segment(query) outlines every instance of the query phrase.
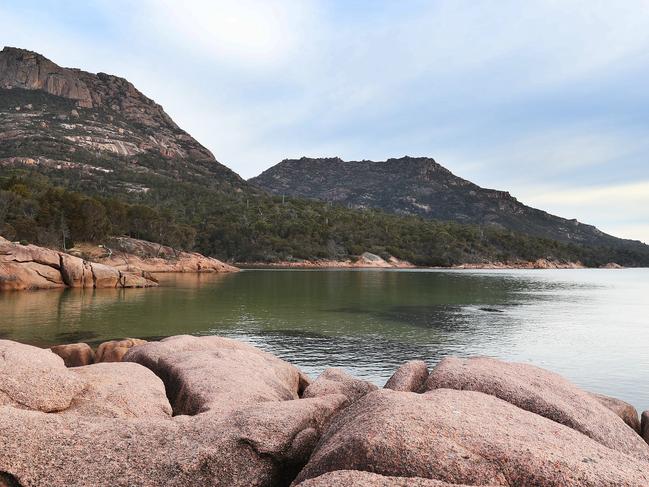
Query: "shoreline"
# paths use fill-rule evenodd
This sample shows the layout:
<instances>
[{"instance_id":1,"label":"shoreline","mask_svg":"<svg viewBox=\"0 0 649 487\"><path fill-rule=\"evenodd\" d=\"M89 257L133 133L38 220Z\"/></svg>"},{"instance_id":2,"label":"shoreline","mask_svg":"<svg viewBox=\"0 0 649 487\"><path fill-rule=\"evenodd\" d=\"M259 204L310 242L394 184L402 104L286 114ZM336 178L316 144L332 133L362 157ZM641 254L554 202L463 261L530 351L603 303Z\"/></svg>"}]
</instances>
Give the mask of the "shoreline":
<instances>
[{"instance_id":1,"label":"shoreline","mask_svg":"<svg viewBox=\"0 0 649 487\"><path fill-rule=\"evenodd\" d=\"M450 266L417 266L405 261L400 261L393 263L383 260L384 265L358 261L344 260L339 261L329 260L312 260L268 262L237 262L232 264L241 269L303 269L307 270L350 269L416 269L463 270L509 270L522 269L535 270L566 269L570 270L581 269L624 269L624 267L611 263L597 267L588 267L579 262L564 262L539 259L535 261L505 262L463 263Z\"/></svg>"},{"instance_id":2,"label":"shoreline","mask_svg":"<svg viewBox=\"0 0 649 487\"><path fill-rule=\"evenodd\" d=\"M217 336L176 335L153 341L128 338L103 342L95 350L86 343L74 343L45 349L0 339L0 389L4 393L0 410L0 441L4 445L0 468L0 485L142 485L226 485L234 487L285 485L311 487L403 485L458 486L516 473L517 485L638 485L649 484L649 414L620 399L587 391L554 372L533 365L483 357L446 357L432 367L423 360L402 361L382 387L357 377L339 368L327 368L312 378L294 364L244 342ZM548 458L561 459L548 468Z\"/></svg>"}]
</instances>

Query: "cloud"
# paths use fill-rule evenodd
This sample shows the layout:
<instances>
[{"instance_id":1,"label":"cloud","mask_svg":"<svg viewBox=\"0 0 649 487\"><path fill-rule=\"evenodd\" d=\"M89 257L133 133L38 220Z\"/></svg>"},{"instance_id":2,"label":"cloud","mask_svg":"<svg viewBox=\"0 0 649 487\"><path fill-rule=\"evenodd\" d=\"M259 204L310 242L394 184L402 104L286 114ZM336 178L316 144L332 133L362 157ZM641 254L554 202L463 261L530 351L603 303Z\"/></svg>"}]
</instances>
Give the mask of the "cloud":
<instances>
[{"instance_id":1,"label":"cloud","mask_svg":"<svg viewBox=\"0 0 649 487\"><path fill-rule=\"evenodd\" d=\"M380 159L407 154L432 156L463 177L483 185L508 190L527 202L544 192L546 196L535 201L558 214L605 227L614 221L584 201L568 201L556 191L528 192L527 188L575 188L619 186L649 179L649 168L646 164L649 98L644 82L649 75L649 0L633 0L615 3L605 0L451 0L395 2L388 1L188 0L106 0L58 2L51 0L27 0L0 5L3 27L0 42L41 51L60 64L122 75L163 106L174 119L213 152L219 160L249 178L285 157L305 155L337 155L349 159ZM636 222L626 222L627 228L639 228L649 218L638 213ZM610 203L620 215L627 214L621 199Z\"/></svg>"}]
</instances>

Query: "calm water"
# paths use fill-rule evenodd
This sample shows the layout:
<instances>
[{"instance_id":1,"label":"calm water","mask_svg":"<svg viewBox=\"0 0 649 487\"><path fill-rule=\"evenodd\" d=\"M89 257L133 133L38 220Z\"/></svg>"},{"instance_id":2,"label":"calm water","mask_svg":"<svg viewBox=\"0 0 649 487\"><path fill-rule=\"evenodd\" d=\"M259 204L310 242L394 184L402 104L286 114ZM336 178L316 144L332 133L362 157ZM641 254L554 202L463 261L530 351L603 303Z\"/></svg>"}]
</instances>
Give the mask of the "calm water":
<instances>
[{"instance_id":1,"label":"calm water","mask_svg":"<svg viewBox=\"0 0 649 487\"><path fill-rule=\"evenodd\" d=\"M44 346L75 341L97 342L125 336L149 338L183 333L223 335L245 340L287 359L314 375L327 366L339 366L382 385L401 362L419 357L433 364L445 356L482 354L535 364L559 372L587 389L620 397L643 409L649 408L649 269L626 270L462 271L403 271L357 270L313 271L251 270L232 275L164 275L161 288L140 290L50 291L0 294L0 337Z\"/></svg>"}]
</instances>

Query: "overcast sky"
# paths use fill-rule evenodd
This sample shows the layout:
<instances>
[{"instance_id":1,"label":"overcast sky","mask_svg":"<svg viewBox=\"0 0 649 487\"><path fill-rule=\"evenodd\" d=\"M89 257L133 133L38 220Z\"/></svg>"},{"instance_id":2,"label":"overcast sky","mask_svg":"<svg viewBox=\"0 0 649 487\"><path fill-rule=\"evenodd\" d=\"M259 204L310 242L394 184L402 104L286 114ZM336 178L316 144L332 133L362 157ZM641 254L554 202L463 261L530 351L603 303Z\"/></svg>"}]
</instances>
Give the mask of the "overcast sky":
<instances>
[{"instance_id":1,"label":"overcast sky","mask_svg":"<svg viewBox=\"0 0 649 487\"><path fill-rule=\"evenodd\" d=\"M285 158L305 156L338 156L348 160L369 159L378 160L405 155L431 156L458 175L484 186L509 191L523 202L568 218L594 224L612 234L649 242L649 0L518 0L288 1L131 0L63 1L0 0L0 44L36 50L61 65L123 76L164 107L176 122L209 148L219 160L247 179Z\"/></svg>"}]
</instances>

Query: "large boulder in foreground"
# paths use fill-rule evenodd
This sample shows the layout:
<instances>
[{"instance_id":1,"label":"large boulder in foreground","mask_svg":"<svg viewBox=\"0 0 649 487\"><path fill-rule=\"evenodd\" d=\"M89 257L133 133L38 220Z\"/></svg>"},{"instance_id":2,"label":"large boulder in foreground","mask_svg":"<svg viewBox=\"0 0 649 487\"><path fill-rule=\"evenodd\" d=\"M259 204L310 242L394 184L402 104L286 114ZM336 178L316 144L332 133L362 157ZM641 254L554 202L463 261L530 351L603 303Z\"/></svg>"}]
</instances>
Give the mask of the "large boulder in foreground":
<instances>
[{"instance_id":1,"label":"large boulder in foreground","mask_svg":"<svg viewBox=\"0 0 649 487\"><path fill-rule=\"evenodd\" d=\"M338 368L328 368L314 381L304 390L302 397L306 398L319 397L334 394L341 394L347 397L350 403L377 389L377 386L369 382L354 377L350 375L343 370Z\"/></svg>"},{"instance_id":2,"label":"large boulder in foreground","mask_svg":"<svg viewBox=\"0 0 649 487\"><path fill-rule=\"evenodd\" d=\"M439 389L423 394L383 390L368 394L337 415L324 433L309 461L293 484L337 470L364 470L387 476L429 478L457 484L480 485L552 487L579 486L649 486L649 469L646 462L609 448L568 427L515 406L496 397L478 392Z\"/></svg>"},{"instance_id":3,"label":"large boulder in foreground","mask_svg":"<svg viewBox=\"0 0 649 487\"><path fill-rule=\"evenodd\" d=\"M421 360L412 360L400 366L385 384L384 388L397 391L410 392L419 392L428 377L429 373L428 368L425 362Z\"/></svg>"},{"instance_id":4,"label":"large boulder in foreground","mask_svg":"<svg viewBox=\"0 0 649 487\"><path fill-rule=\"evenodd\" d=\"M150 342L129 350L122 360L139 363L151 369L163 380L175 414L197 414L212 410L226 410L232 407L267 401L283 401L297 399L300 388L300 372L296 367L272 355L249 345L225 338L211 336L197 337L184 335L166 338L158 342Z\"/></svg>"},{"instance_id":5,"label":"large boulder in foreground","mask_svg":"<svg viewBox=\"0 0 649 487\"><path fill-rule=\"evenodd\" d=\"M171 417L172 410L166 395L164 385L160 379L147 368L135 363L99 363L75 368L71 371L87 384L86 388L73 399L69 407L60 414L96 417L121 418L161 418L165 419Z\"/></svg>"},{"instance_id":6,"label":"large boulder in foreground","mask_svg":"<svg viewBox=\"0 0 649 487\"><path fill-rule=\"evenodd\" d=\"M73 398L85 388L85 382L67 369L62 358L48 350L43 349L6 340L0 340L0 405L8 405L14 407L49 412L59 411L68 408Z\"/></svg>"},{"instance_id":7,"label":"large boulder in foreground","mask_svg":"<svg viewBox=\"0 0 649 487\"><path fill-rule=\"evenodd\" d=\"M510 363L486 357L479 357L464 359L450 357L442 360L432 371L426 382L425 391L441 388L476 391L495 396L525 410L538 414L582 433L608 447L649 462L649 446L613 412L590 394L582 390L558 374L528 364Z\"/></svg>"},{"instance_id":8,"label":"large boulder in foreground","mask_svg":"<svg viewBox=\"0 0 649 487\"><path fill-rule=\"evenodd\" d=\"M468 486L417 477L391 477L363 471L347 470L341 470L324 474L313 479L309 479L299 484L299 487L343 487L347 486L360 487L470 487Z\"/></svg>"},{"instance_id":9,"label":"large boulder in foreground","mask_svg":"<svg viewBox=\"0 0 649 487\"><path fill-rule=\"evenodd\" d=\"M288 484L307 460L328 418L336 412L346 400L341 395L315 399L265 403L232 409L222 414L207 413L196 416L181 416L170 419L137 419L90 417L35 412L0 406L0 441L2 445L0 469L13 475L23 487L60 487L79 486L108 487L169 487L202 486L231 487L271 487Z\"/></svg>"},{"instance_id":10,"label":"large boulder in foreground","mask_svg":"<svg viewBox=\"0 0 649 487\"><path fill-rule=\"evenodd\" d=\"M71 344L66 344L53 346L49 349L54 353L62 358L67 368L68 367L76 367L89 365L95 362L95 353L89 345L85 343L75 343Z\"/></svg>"}]
</instances>

